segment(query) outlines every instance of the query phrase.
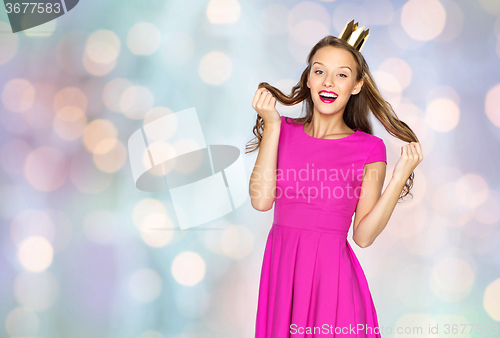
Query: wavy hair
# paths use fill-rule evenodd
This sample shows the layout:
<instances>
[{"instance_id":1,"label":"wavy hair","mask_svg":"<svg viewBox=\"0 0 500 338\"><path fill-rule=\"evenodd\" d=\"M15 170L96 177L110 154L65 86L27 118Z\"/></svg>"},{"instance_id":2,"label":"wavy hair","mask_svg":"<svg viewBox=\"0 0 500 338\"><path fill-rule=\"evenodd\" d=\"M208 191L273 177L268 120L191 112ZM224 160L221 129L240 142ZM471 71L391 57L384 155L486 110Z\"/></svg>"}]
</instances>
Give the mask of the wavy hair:
<instances>
[{"instance_id":1,"label":"wavy hair","mask_svg":"<svg viewBox=\"0 0 500 338\"><path fill-rule=\"evenodd\" d=\"M321 39L310 51L307 58L307 66L302 73L300 80L292 89L289 96L266 82L259 83L258 88L266 88L282 105L292 106L305 100L305 107L306 115L296 119L295 123L303 125L312 121L314 104L311 95L310 90L307 86L307 82L312 66L312 59L319 49L330 46L343 49L351 53L356 63L356 81L364 80L360 93L350 97L343 114L343 119L347 126L353 129L357 128L364 132L373 135L372 126L369 120L369 112L371 111L384 127L389 134L405 142L419 142L417 137L409 126L398 118L390 104L384 100L380 93L366 61L362 54L355 48L342 39L329 35ZM254 138L247 143L245 154L253 152L259 148L263 136L264 122L258 113L253 131ZM412 196L410 191L413 186L414 171L412 172L406 182L398 201L408 195Z\"/></svg>"}]
</instances>

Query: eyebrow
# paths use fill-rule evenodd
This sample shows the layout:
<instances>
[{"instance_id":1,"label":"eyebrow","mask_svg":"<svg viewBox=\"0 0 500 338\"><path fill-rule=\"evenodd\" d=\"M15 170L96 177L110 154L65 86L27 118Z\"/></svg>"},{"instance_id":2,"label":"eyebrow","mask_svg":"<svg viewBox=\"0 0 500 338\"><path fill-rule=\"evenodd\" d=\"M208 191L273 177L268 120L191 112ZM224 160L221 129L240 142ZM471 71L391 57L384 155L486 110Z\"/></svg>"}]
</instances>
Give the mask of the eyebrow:
<instances>
[{"instance_id":1,"label":"eyebrow","mask_svg":"<svg viewBox=\"0 0 500 338\"><path fill-rule=\"evenodd\" d=\"M347 68L352 72L351 68L347 66L341 66L337 68ZM314 65L316 63L320 64L324 66L325 65L320 62L317 61L312 64Z\"/></svg>"}]
</instances>

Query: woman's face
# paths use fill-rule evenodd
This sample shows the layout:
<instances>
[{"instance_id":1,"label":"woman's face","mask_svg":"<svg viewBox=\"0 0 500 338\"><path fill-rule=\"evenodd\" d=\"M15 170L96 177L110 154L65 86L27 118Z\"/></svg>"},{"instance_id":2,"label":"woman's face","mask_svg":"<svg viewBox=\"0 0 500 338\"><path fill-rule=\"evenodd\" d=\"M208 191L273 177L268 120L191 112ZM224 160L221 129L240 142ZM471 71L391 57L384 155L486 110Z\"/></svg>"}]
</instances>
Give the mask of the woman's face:
<instances>
[{"instance_id":1,"label":"woman's face","mask_svg":"<svg viewBox=\"0 0 500 338\"><path fill-rule=\"evenodd\" d=\"M363 84L363 79L356 83L356 63L351 53L342 49L329 46L321 48L317 51L312 60L312 66L307 83L308 88L310 88L312 98L316 110L322 113L327 114L343 111L351 95L358 94Z\"/></svg>"}]
</instances>

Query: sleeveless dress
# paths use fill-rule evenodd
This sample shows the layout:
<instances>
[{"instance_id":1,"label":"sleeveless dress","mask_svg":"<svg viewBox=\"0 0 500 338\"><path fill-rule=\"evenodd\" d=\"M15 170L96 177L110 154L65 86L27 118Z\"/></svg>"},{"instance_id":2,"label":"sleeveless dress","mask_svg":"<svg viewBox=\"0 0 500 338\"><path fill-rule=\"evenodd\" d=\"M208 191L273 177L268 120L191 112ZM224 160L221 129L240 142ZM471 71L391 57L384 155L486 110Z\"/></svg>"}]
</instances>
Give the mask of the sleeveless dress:
<instances>
[{"instance_id":1,"label":"sleeveless dress","mask_svg":"<svg viewBox=\"0 0 500 338\"><path fill-rule=\"evenodd\" d=\"M277 188L274 209L274 220L267 239L261 272L256 319L256 338L311 337L380 337L376 312L365 275L347 239L347 235L361 191L363 167L367 163L386 160L386 148L382 139L357 129L353 134L341 139L319 139L306 134L302 125L295 124L292 118L281 116L282 121L279 139L276 184Z\"/></svg>"}]
</instances>

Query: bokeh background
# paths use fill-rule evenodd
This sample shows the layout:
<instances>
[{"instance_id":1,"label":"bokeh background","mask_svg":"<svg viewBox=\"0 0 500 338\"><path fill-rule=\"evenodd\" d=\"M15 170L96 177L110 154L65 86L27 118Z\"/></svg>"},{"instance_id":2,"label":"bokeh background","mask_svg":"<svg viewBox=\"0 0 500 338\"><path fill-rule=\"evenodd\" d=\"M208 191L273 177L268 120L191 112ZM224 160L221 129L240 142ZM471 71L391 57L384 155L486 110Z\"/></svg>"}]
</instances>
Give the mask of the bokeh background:
<instances>
[{"instance_id":1,"label":"bokeh background","mask_svg":"<svg viewBox=\"0 0 500 338\"><path fill-rule=\"evenodd\" d=\"M265 242L273 219L273 210L261 213L252 208L249 199L237 210L204 226L224 230L184 231L147 230L152 227L178 227L168 194L144 192L135 188L127 153L127 137L146 123L170 113L196 106L207 144L231 144L241 149L248 179L258 153L243 154L257 116L250 104L259 83L265 81L288 93L301 74L310 48L325 35L338 35L346 23L354 19L371 32L363 51L382 93L398 114L419 136L425 158L416 170L412 197L398 204L387 227L372 246L362 250L348 237L366 273L381 326L392 328L422 326L427 337L427 327L438 324L441 333L432 337L468 337L495 335L471 333L444 335L444 325L477 324L485 332L487 325L500 324L500 188L498 176L500 131L500 2L496 0L386 0L346 1L180 0L102 1L82 0L70 13L41 26L13 35L4 8L0 9L0 337L103 338L253 337L260 273ZM403 144L389 135L378 121L373 120L374 134L385 140L388 154L387 185ZM285 116L299 117L302 106L284 107L278 104L278 111ZM388 334L383 337L412 337L408 334Z\"/></svg>"}]
</instances>

